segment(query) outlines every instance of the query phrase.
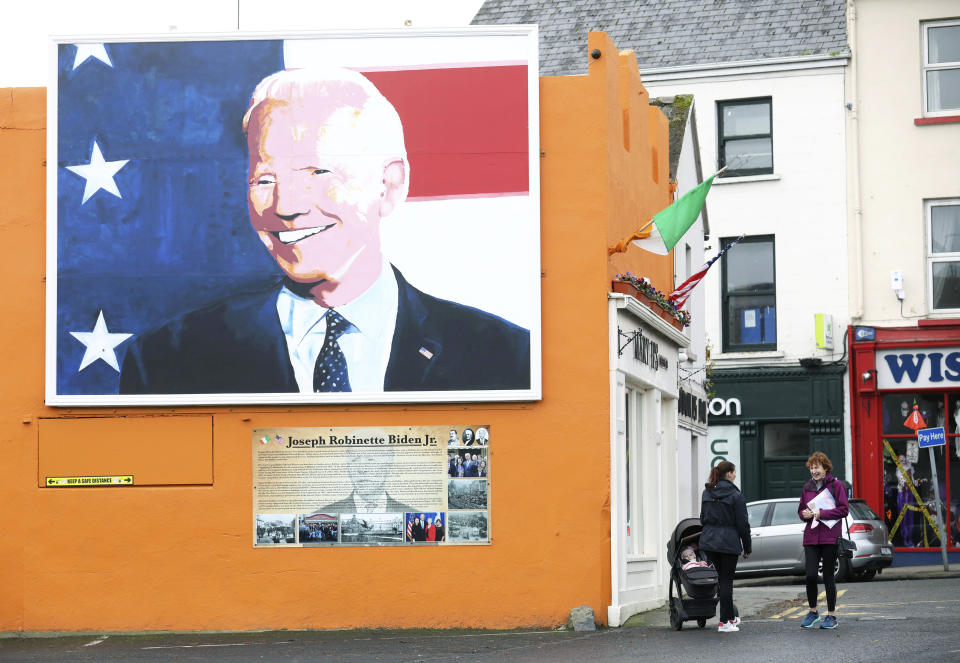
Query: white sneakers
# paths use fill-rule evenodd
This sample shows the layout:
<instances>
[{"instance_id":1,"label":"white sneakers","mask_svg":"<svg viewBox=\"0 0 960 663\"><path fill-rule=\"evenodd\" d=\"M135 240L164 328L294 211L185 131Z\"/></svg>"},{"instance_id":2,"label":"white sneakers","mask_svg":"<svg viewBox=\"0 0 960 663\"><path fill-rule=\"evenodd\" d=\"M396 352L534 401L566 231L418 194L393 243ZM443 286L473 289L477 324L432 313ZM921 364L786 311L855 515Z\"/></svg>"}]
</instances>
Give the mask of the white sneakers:
<instances>
[{"instance_id":1,"label":"white sneakers","mask_svg":"<svg viewBox=\"0 0 960 663\"><path fill-rule=\"evenodd\" d=\"M725 632L738 632L739 628L738 627L741 621L737 615L732 621L728 622L718 622L718 632L724 633Z\"/></svg>"}]
</instances>

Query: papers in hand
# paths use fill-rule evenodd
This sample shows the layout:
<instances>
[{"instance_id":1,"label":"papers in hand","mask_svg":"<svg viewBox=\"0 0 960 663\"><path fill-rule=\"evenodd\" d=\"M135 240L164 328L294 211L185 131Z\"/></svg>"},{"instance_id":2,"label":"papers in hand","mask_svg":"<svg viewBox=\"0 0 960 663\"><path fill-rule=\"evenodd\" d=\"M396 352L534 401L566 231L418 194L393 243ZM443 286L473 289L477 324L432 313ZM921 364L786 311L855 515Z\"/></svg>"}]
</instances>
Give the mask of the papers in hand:
<instances>
[{"instance_id":1,"label":"papers in hand","mask_svg":"<svg viewBox=\"0 0 960 663\"><path fill-rule=\"evenodd\" d=\"M811 511L830 509L836 508L836 504L832 493L826 488L825 488L806 504ZM817 519L813 519L811 523L811 529L817 527L820 522L831 528L839 521L839 519L818 521Z\"/></svg>"}]
</instances>

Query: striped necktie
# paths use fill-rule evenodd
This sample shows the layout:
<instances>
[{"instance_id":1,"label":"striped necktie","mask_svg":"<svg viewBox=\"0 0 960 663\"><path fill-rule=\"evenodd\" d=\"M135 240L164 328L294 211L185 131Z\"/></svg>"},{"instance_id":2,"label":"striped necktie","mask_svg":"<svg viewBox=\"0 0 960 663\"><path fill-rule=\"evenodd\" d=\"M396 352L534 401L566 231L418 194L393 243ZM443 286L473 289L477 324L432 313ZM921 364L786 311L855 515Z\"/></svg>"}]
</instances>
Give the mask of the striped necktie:
<instances>
[{"instance_id":1,"label":"striped necktie","mask_svg":"<svg viewBox=\"0 0 960 663\"><path fill-rule=\"evenodd\" d=\"M313 382L314 392L347 392L351 391L346 361L338 342L339 337L351 328L351 324L342 316L331 308L326 315L326 332L324 342L315 364Z\"/></svg>"}]
</instances>

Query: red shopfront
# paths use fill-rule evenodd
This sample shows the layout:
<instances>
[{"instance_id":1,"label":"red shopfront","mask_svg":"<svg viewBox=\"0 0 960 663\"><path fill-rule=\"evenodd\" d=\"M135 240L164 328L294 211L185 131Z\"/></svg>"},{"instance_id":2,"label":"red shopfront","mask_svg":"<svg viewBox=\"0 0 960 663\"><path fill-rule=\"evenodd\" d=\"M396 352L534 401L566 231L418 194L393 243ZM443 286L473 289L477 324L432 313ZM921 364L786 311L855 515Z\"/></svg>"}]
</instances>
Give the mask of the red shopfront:
<instances>
[{"instance_id":1,"label":"red shopfront","mask_svg":"<svg viewBox=\"0 0 960 663\"><path fill-rule=\"evenodd\" d=\"M947 446L934 447L934 454L944 520L950 533L947 550L960 553L960 320L921 320L916 327L850 327L848 331L850 362L851 423L854 494L865 499L874 510L883 515L897 552L939 553L941 544L937 528L933 474L927 449L919 449L915 432L905 424L915 405L926 427L944 427L947 434Z\"/></svg>"}]
</instances>

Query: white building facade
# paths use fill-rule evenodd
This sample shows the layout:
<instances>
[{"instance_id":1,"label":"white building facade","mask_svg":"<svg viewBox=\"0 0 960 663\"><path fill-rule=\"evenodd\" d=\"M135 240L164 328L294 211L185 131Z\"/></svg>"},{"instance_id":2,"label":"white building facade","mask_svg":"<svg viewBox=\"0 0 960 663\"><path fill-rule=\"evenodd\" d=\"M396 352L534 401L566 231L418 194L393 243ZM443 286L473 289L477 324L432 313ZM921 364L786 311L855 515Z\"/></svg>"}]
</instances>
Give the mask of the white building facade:
<instances>
[{"instance_id":1,"label":"white building facade","mask_svg":"<svg viewBox=\"0 0 960 663\"><path fill-rule=\"evenodd\" d=\"M716 179L709 195L710 235L705 254L712 257L727 243L744 236L708 274L701 287L704 301L712 396L724 403L736 398L741 408L716 407L710 416L711 429L718 428L705 443L708 467L722 458L740 462L740 484L749 500L799 493L806 458L812 450L826 450L843 476L849 475L849 436L844 432L843 363L842 329L849 318L846 225L846 89L847 53L711 66L698 65L646 71L643 80L654 95L692 93L696 99L701 162L706 176L726 165L729 169ZM817 313L822 324L832 325L832 338L817 338Z\"/></svg>"},{"instance_id":2,"label":"white building facade","mask_svg":"<svg viewBox=\"0 0 960 663\"><path fill-rule=\"evenodd\" d=\"M608 303L611 412L610 450L611 496L611 603L608 607L608 626L620 626L630 615L662 605L670 580L671 561L666 558L666 542L678 519L678 502L674 479L677 474L678 427L677 416L679 393L677 375L678 357L689 345L689 338L632 297L612 292Z\"/></svg>"},{"instance_id":3,"label":"white building facade","mask_svg":"<svg viewBox=\"0 0 960 663\"><path fill-rule=\"evenodd\" d=\"M950 561L960 563L960 375L955 369L960 353L960 5L950 0L918 0L908 3L871 0L850 1L850 38L854 53L848 99L853 110L849 124L850 237L851 333L850 422L853 433L854 483L857 494L886 519L897 562L940 564L945 551ZM929 452L918 448L917 437L900 414L916 407L925 427L944 429L946 444ZM938 525L936 492L941 502Z\"/></svg>"}]
</instances>

